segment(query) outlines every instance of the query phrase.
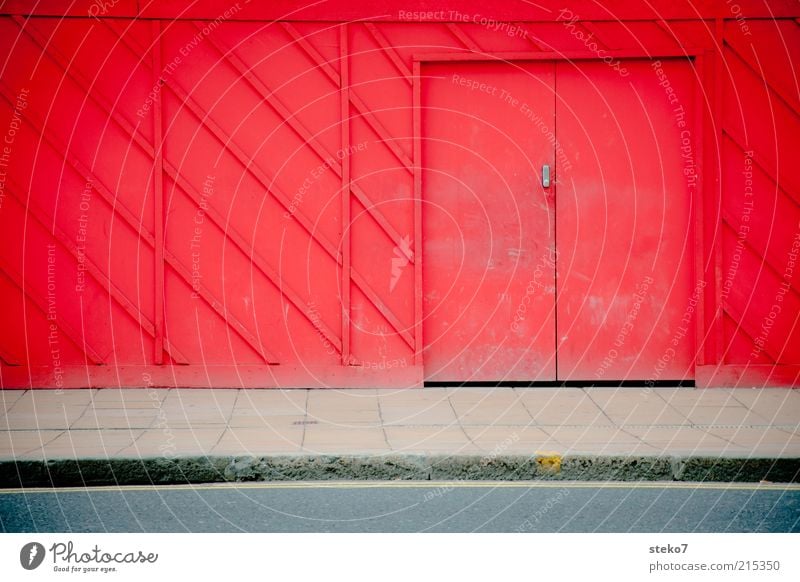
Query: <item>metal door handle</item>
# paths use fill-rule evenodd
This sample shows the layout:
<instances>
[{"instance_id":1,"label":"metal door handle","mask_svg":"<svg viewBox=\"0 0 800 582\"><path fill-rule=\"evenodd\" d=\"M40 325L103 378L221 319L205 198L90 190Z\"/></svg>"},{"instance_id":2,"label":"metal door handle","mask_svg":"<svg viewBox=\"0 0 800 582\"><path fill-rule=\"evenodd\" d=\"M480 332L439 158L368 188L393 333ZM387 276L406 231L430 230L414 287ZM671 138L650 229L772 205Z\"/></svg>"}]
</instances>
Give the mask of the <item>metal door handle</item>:
<instances>
[{"instance_id":1,"label":"metal door handle","mask_svg":"<svg viewBox=\"0 0 800 582\"><path fill-rule=\"evenodd\" d=\"M550 166L546 164L542 166L542 174L541 172L542 180L542 187L546 188L550 187L551 179Z\"/></svg>"}]
</instances>

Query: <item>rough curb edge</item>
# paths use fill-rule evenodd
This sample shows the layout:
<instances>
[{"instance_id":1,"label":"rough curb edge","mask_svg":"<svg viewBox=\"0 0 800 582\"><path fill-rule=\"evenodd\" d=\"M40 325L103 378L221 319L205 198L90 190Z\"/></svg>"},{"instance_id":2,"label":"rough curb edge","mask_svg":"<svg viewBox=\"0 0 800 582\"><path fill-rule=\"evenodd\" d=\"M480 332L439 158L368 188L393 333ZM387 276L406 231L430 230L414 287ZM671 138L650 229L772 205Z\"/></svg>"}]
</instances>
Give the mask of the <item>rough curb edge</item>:
<instances>
[{"instance_id":1,"label":"rough curb edge","mask_svg":"<svg viewBox=\"0 0 800 582\"><path fill-rule=\"evenodd\" d=\"M524 455L507 455L490 458L477 456L417 455L378 456L362 455L270 455L265 456L203 456L168 458L164 457L117 459L0 460L0 488L170 484L261 481L387 480L492 480L507 481L530 480L633 481L737 482L765 482L800 483L800 458L737 458L646 456Z\"/></svg>"}]
</instances>

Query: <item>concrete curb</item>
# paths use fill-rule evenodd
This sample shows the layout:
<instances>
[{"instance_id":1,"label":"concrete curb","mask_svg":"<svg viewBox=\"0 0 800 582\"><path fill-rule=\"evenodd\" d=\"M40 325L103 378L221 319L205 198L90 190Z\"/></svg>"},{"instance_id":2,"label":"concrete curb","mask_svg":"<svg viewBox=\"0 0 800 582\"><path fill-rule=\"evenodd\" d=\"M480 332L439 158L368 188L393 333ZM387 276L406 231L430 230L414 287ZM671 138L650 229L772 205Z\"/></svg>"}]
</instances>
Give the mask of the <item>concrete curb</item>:
<instances>
[{"instance_id":1,"label":"concrete curb","mask_svg":"<svg viewBox=\"0 0 800 582\"><path fill-rule=\"evenodd\" d=\"M800 482L800 458L742 458L550 455L509 455L490 458L475 456L414 455L378 456L362 455L273 455L269 456L204 456L169 458L163 457L121 459L0 460L0 488L32 487L210 483L215 482L357 480L555 480L615 481L754 482Z\"/></svg>"}]
</instances>

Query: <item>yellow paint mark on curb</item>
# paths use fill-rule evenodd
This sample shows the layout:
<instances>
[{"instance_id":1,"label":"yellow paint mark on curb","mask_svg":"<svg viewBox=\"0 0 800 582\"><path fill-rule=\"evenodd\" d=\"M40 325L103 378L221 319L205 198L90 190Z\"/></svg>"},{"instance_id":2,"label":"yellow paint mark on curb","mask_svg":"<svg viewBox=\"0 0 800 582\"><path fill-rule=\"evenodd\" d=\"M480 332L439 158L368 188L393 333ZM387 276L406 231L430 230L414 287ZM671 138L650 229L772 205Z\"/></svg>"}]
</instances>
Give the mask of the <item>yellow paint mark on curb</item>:
<instances>
[{"instance_id":1,"label":"yellow paint mark on curb","mask_svg":"<svg viewBox=\"0 0 800 582\"><path fill-rule=\"evenodd\" d=\"M562 459L559 454L537 454L536 461L538 466L543 470L550 473L560 473Z\"/></svg>"}]
</instances>

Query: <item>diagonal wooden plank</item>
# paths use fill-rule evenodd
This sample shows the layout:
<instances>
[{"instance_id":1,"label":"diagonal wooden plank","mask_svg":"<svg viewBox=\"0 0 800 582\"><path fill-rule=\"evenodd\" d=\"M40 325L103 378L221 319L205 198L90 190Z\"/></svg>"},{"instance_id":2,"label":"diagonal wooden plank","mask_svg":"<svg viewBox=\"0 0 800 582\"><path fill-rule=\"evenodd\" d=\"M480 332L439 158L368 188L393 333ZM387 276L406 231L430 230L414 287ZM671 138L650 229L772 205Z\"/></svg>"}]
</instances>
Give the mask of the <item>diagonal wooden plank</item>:
<instances>
[{"instance_id":1,"label":"diagonal wooden plank","mask_svg":"<svg viewBox=\"0 0 800 582\"><path fill-rule=\"evenodd\" d=\"M48 44L47 40L34 28L22 18L18 16L11 17L40 49L44 55L64 71L65 76L71 79L82 91L85 95L107 114L111 121L120 127L125 133L129 135L140 148L151 157L155 157L155 152L152 146L138 131L135 125L122 116L121 111L99 93L94 82L87 78L76 68L70 66L70 60L54 46ZM104 19L97 20L109 27ZM141 59L143 53L135 55Z\"/></svg>"},{"instance_id":2,"label":"diagonal wooden plank","mask_svg":"<svg viewBox=\"0 0 800 582\"><path fill-rule=\"evenodd\" d=\"M654 20L655 23L675 45L675 46L680 48L682 45L675 32L670 26L668 22L661 19Z\"/></svg>"},{"instance_id":3,"label":"diagonal wooden plank","mask_svg":"<svg viewBox=\"0 0 800 582\"><path fill-rule=\"evenodd\" d=\"M328 77L337 87L341 84L339 75L325 59L301 33L289 22L280 22L282 26L292 38L306 53L311 59Z\"/></svg>"},{"instance_id":4,"label":"diagonal wooden plank","mask_svg":"<svg viewBox=\"0 0 800 582\"><path fill-rule=\"evenodd\" d=\"M247 171L253 175L286 209L290 211L291 201L277 186L274 180L253 163L247 154L237 146L227 133L175 82L165 85L172 91L206 128L210 130L221 143L234 154ZM354 281L400 335L404 334L402 325L392 311L380 301L377 295L364 278L354 273ZM295 209L292 215L315 241L341 266L342 258L332 243L320 234L316 234L313 225L309 219ZM165 170L176 180L181 179L178 171L165 159ZM390 136L377 119L373 119L373 129L377 128L377 132ZM382 227L389 224L383 217L379 217L376 209L371 205L374 217ZM339 76L333 73L332 68L320 65L321 69L328 71L328 75L339 83ZM404 248L400 243L401 239L397 233L393 236L384 228L386 232L399 248ZM181 187L189 195L191 187L184 179ZM342 345L330 329L325 326L337 345ZM126 42L130 39L123 38L120 40L132 50L137 50ZM286 29L292 34L300 34L290 25ZM324 61L320 54L315 52L312 58ZM264 260L262 265L266 271L270 268ZM305 41L306 45L313 50L309 42ZM300 310L307 315L308 310ZM395 143L386 143L391 146ZM365 195L363 200L368 200ZM406 330L405 335L409 335Z\"/></svg>"},{"instance_id":5,"label":"diagonal wooden plank","mask_svg":"<svg viewBox=\"0 0 800 582\"><path fill-rule=\"evenodd\" d=\"M94 90L91 83L75 69L69 67L69 61L53 47L45 50L46 42L36 30L26 25L24 20L16 18L17 22L51 59L73 78L73 82L84 89L88 95L93 96L94 101L106 111L111 119L121 126L143 149L155 159L156 153L153 147L146 141L132 124L120 116L113 113L113 107ZM116 196L103 186L101 181L94 178L92 182L93 186L112 207L117 212L126 219L127 223L142 236L155 249L155 239L123 205L117 203ZM277 364L276 357L262 347L238 320L234 320L234 327L242 338L269 364ZM200 295L218 314L223 315L225 311L219 302L205 287ZM38 130L38 134L43 136L60 152L66 156L67 148L52 137L51 133ZM93 174L86 166L71 156L67 161L83 176L89 176ZM190 273L172 256L171 266L182 275L186 282L190 284L191 280ZM3 85L4 92L8 91Z\"/></svg>"},{"instance_id":6,"label":"diagonal wooden plank","mask_svg":"<svg viewBox=\"0 0 800 582\"><path fill-rule=\"evenodd\" d=\"M88 255L83 254L83 263L90 274L109 294L151 337L155 338L155 329L153 324L149 319L125 294L120 288L113 283L91 259ZM80 254L74 242L51 220L47 220L46 214L32 199L26 204L18 193L25 190L13 179L9 181L13 189L9 190L12 198L24 209L72 255L76 260L80 261ZM177 348L165 346L165 350L178 364L185 365L189 363L187 359Z\"/></svg>"},{"instance_id":7,"label":"diagonal wooden plank","mask_svg":"<svg viewBox=\"0 0 800 582\"><path fill-rule=\"evenodd\" d=\"M181 87L174 82L168 85L170 89L208 130L237 158L244 168L260 182L286 209L290 210L291 202L288 197L279 189L273 180L250 159L247 155L227 134ZM322 247L337 264L342 265L342 257L335 247L324 235L316 232L310 220L301 213L295 209L293 216L302 225L314 241ZM385 305L375 303L376 307L383 312L388 312L387 320L393 325L398 333L403 333L403 326L392 322L400 322ZM368 297L378 297L365 280L354 272L353 279Z\"/></svg>"},{"instance_id":8,"label":"diagonal wooden plank","mask_svg":"<svg viewBox=\"0 0 800 582\"><path fill-rule=\"evenodd\" d=\"M360 186L356 182L351 182L351 190L362 205L394 243L396 248L403 253L410 263L414 264L414 253L405 244L401 244L402 238L398 231L388 222L383 213L378 210L375 205Z\"/></svg>"},{"instance_id":9,"label":"diagonal wooden plank","mask_svg":"<svg viewBox=\"0 0 800 582\"><path fill-rule=\"evenodd\" d=\"M257 268L270 282L276 289L288 299L305 318L321 331L337 350L341 351L341 342L331 328L320 319L315 322L309 317L312 309L286 282L281 280L278 274L255 248L247 243L246 239L238 231L213 205L209 204L205 210L206 215L223 233ZM201 194L170 165L167 169L167 173L193 202L199 206L202 199Z\"/></svg>"},{"instance_id":10,"label":"diagonal wooden plank","mask_svg":"<svg viewBox=\"0 0 800 582\"><path fill-rule=\"evenodd\" d=\"M740 135L731 127L723 126L723 131L740 150L744 153L751 151L753 155L752 158L756 165L758 165L770 180L781 190L785 193L790 200L800 207L800 196L795 190L793 184L787 184L786 180L779 179L779 177L774 176L772 171L769 167L769 163L763 157L755 148L748 150L744 138Z\"/></svg>"},{"instance_id":11,"label":"diagonal wooden plank","mask_svg":"<svg viewBox=\"0 0 800 582\"><path fill-rule=\"evenodd\" d=\"M264 187L278 199L286 209L290 209L291 202L287 196L279 191L273 180L251 162L245 152L238 148L220 126L210 118L196 102L176 84L172 83L167 85L188 108L217 138L228 149L235 148L240 163L260 181ZM315 232L310 220L296 210L292 214L316 241L341 265L342 259L333 245ZM165 159L164 164L165 171L175 180L188 195L194 194L195 201L199 201L199 195L188 182L181 177L177 169ZM287 287L279 284L277 275L260 256L258 265L262 271L280 289ZM319 322L321 330L336 347L341 352L341 342L324 322ZM297 307L306 318L311 310L307 305L304 310L301 306L302 302L297 293L291 292ZM399 321L384 304L375 306L382 312L388 311L390 323ZM368 296L377 297L362 277L361 283L367 287L361 290ZM130 45L124 37L121 41L130 49L135 51L136 47ZM398 233L395 244L401 249L400 238ZM244 238L235 233L240 243L244 243ZM395 329L399 334L403 326L398 324Z\"/></svg>"},{"instance_id":12,"label":"diagonal wooden plank","mask_svg":"<svg viewBox=\"0 0 800 582\"><path fill-rule=\"evenodd\" d=\"M723 308L720 311L721 317L731 322L735 327L735 334L741 334L754 345L754 338L741 325L730 312ZM720 347L724 349L723 354L719 360L719 363L723 364L727 363L725 359L731 346L731 341L736 335L732 335L726 345ZM723 339L723 344L725 343Z\"/></svg>"},{"instance_id":13,"label":"diagonal wooden plank","mask_svg":"<svg viewBox=\"0 0 800 582\"><path fill-rule=\"evenodd\" d=\"M412 335L409 331L395 315L390 308L386 305L369 285L362 275L353 269L352 272L352 279L373 305L390 324L412 350L414 350L414 339Z\"/></svg>"},{"instance_id":14,"label":"diagonal wooden plank","mask_svg":"<svg viewBox=\"0 0 800 582\"><path fill-rule=\"evenodd\" d=\"M748 238L744 238L742 242L754 255L761 258L764 265L775 275L778 280L783 280L783 274L780 269L773 264L778 258L775 251L771 250L771 247L767 249L767 257L755 248ZM723 209L723 222L733 233L739 241L738 235L740 231L740 224L729 210ZM788 290L800 298L800 292L790 285Z\"/></svg>"},{"instance_id":15,"label":"diagonal wooden plank","mask_svg":"<svg viewBox=\"0 0 800 582\"><path fill-rule=\"evenodd\" d=\"M62 319L58 318L54 322L57 327L62 330L67 337L94 365L103 365L105 360L88 342L81 341L81 335L76 332L74 328ZM0 272L4 273L11 282L17 287L23 291L28 298L42 313L46 318L48 315L48 310L40 295L29 290L29 286L24 285L22 276L7 263L4 258L0 256Z\"/></svg>"},{"instance_id":16,"label":"diagonal wooden plank","mask_svg":"<svg viewBox=\"0 0 800 582\"><path fill-rule=\"evenodd\" d=\"M305 317L309 318L310 309L291 288L284 283L280 283L277 274L258 253L248 245L241 235L226 223L224 219L213 207L209 207L208 213L227 238L231 239L247 257L253 259L256 265L278 290L286 296ZM191 184L181 176L177 169L169 161L164 160L164 170L184 191L196 204L200 204L201 196ZM316 324L331 343L339 349L341 345L338 337L324 322L318 321ZM136 50L141 48L136 45L127 47ZM213 303L211 305L222 315L222 311L218 310ZM223 54L223 49L215 46ZM214 303L219 304L214 298ZM274 355L269 357L274 360ZM123 38L123 43L127 42Z\"/></svg>"},{"instance_id":17,"label":"diagonal wooden plank","mask_svg":"<svg viewBox=\"0 0 800 582\"><path fill-rule=\"evenodd\" d=\"M69 155L67 147L53 132L44 132L44 122L29 109L23 117L23 122L31 126L35 133L51 146L55 152L59 153L77 174L92 184L92 188L109 204L114 212L120 215L129 226L153 247L155 239L150 233L143 229L137 217L118 201L116 195L107 188L102 181L96 178L93 171L74 156ZM0 78L0 96L13 106L15 99L9 87Z\"/></svg>"},{"instance_id":18,"label":"diagonal wooden plank","mask_svg":"<svg viewBox=\"0 0 800 582\"><path fill-rule=\"evenodd\" d=\"M191 112L205 128L209 130L228 151L232 153L246 171L256 178L269 193L273 195L296 220L301 223L313 239L333 257L337 256L336 248L323 234L319 233L310 220L298 210L291 208L291 200L277 185L274 179L258 166L246 152L239 147L221 126L183 89L174 81L166 85L182 103L182 106Z\"/></svg>"},{"instance_id":19,"label":"diagonal wooden plank","mask_svg":"<svg viewBox=\"0 0 800 582\"><path fill-rule=\"evenodd\" d=\"M468 49L474 52L482 52L481 48L455 23L447 23L446 26L451 33Z\"/></svg>"},{"instance_id":20,"label":"diagonal wooden plank","mask_svg":"<svg viewBox=\"0 0 800 582\"><path fill-rule=\"evenodd\" d=\"M15 367L21 365L18 359L14 357L11 353L1 346L0 347L0 363L6 366L11 366Z\"/></svg>"},{"instance_id":21,"label":"diagonal wooden plank","mask_svg":"<svg viewBox=\"0 0 800 582\"><path fill-rule=\"evenodd\" d=\"M125 218L127 223L144 238L152 247L156 249L156 242L154 237L142 229L138 219L123 206L117 203L116 196L112 193L98 180L92 180L93 186L110 205ZM155 158L156 153L152 146L143 139L133 126L111 113L107 114L117 121L125 131L130 132L133 137L138 140L146 152ZM80 87L85 89L88 94L94 95L96 102L107 111L112 106L99 95L97 91L88 89L90 83L73 68L73 80ZM49 132L44 132L36 128L38 134L43 136L55 150L63 153L67 152L67 147ZM80 175L87 176L92 174L91 170L75 158L68 156L68 161ZM274 355L270 354L266 355L258 349L258 341L250 345L270 363L277 363ZM209 303L219 314L223 313L214 306L220 303L207 292L203 299L211 298ZM340 344L338 340L328 327L323 326L332 337L327 338L336 345ZM26 27L26 31L37 41L42 41L40 36L37 40L35 30ZM68 66L64 58L54 58L55 63L64 67ZM173 179L177 178L178 174L173 167L169 165ZM9 96L4 94L8 103L13 103ZM242 338L248 341L254 340L251 336ZM11 93L7 88L3 87L5 93ZM57 51L54 56L58 57ZM187 282L192 280L188 277Z\"/></svg>"},{"instance_id":22,"label":"diagonal wooden plank","mask_svg":"<svg viewBox=\"0 0 800 582\"><path fill-rule=\"evenodd\" d=\"M349 92L351 102L356 108L361 116L410 173L413 173L413 164L410 159L397 144L390 134L358 95L352 86ZM297 30L292 27L284 27L295 40L328 76L338 89L340 78L323 58Z\"/></svg>"},{"instance_id":23,"label":"diagonal wooden plank","mask_svg":"<svg viewBox=\"0 0 800 582\"><path fill-rule=\"evenodd\" d=\"M69 60L53 47L44 48L48 43L39 33L25 24L24 19L16 18L17 23L39 46L46 55L69 74L74 82L102 109L107 112L110 120L124 130L144 152L154 158L155 150L142 136L134 125L117 113L112 104L101 96L99 92L91 89L94 84L76 70L69 67ZM136 217L116 200L116 196L109 190L96 177L92 177L93 187L101 196L124 220L132 228L152 246L156 243L153 235L143 228ZM270 364L277 363L271 353L268 358L259 348L255 339L237 319L233 328ZM224 320L225 311L220 303L204 286L200 295ZM167 258L170 265L188 284L191 280L188 272L171 253ZM73 156L66 160L82 177L93 176L93 172ZM49 133L37 130L56 150L65 153L67 148ZM375 305L380 311L389 313L388 321L393 324L399 333L402 328L398 319L383 304ZM313 227L307 219L295 211L294 215L309 233L313 233ZM329 254L340 262L334 247L327 241L323 241L322 245ZM378 297L365 281L360 277L362 289L368 297ZM327 63L322 69L329 77L338 81L338 76ZM303 40L297 44L306 45L306 51L315 52L308 41ZM168 165L165 159L165 168L168 172L173 169L173 177L178 174L173 167ZM290 25L284 28L297 34L300 34ZM382 126L373 122L379 129L376 133L380 133ZM283 195L286 208L288 199ZM109 25L101 19L102 24ZM123 42L131 39L123 38ZM322 56L317 53L319 60Z\"/></svg>"},{"instance_id":24,"label":"diagonal wooden plank","mask_svg":"<svg viewBox=\"0 0 800 582\"><path fill-rule=\"evenodd\" d=\"M290 124L299 136L307 143L311 145L321 160L329 164L338 177L342 178L342 167L336 158L330 154L308 129L304 127L278 99L274 97L268 86L252 73L245 63L234 54L232 49L227 49L220 43L216 43L209 37L209 41L223 58L230 61L239 74L246 79L261 97L272 104L277 113ZM386 218L375 205L370 204L367 208L369 214L379 225L397 248L401 248L405 253L405 246L401 244L402 239ZM129 44L128 48L135 52L146 50L134 42L128 43L128 40L122 40L123 44ZM368 199L362 190L360 194L362 201ZM413 262L412 255L408 252L407 257ZM173 173L176 177L178 173L176 169Z\"/></svg>"},{"instance_id":25,"label":"diagonal wooden plank","mask_svg":"<svg viewBox=\"0 0 800 582\"><path fill-rule=\"evenodd\" d=\"M341 178L342 172L341 165L335 156L329 153L310 130L305 127L301 122L275 95L271 89L260 79L252 71L236 54L233 50L225 47L210 35L206 39L209 44L215 48L225 61L231 64L234 68L276 112L291 129L303 140L305 144L312 148L320 159L325 162L333 169L337 176ZM200 25L195 23L196 28L201 29Z\"/></svg>"},{"instance_id":26,"label":"diagonal wooden plank","mask_svg":"<svg viewBox=\"0 0 800 582\"><path fill-rule=\"evenodd\" d=\"M151 248L155 248L155 237L143 227L136 217L116 199L116 195L110 191L96 175L84 165L70 156L64 159L82 176L91 183L93 188L118 216L145 240ZM249 332L243 335L239 333L243 325L237 320L235 328L239 334L250 346L270 364L278 364L277 359L263 346L259 347L258 342L253 342L253 336ZM34 116L29 113L23 118L40 135L54 147L57 152L66 153L65 146L59 146L59 140L53 137L51 132L44 132L33 123ZM172 259L171 266L183 277L185 282L191 286L191 276L188 270L180 264L174 256L170 255ZM224 310L220 311L217 306L222 304L206 289L200 296L218 313L223 314ZM0 94L9 102L8 88L0 80Z\"/></svg>"},{"instance_id":27,"label":"diagonal wooden plank","mask_svg":"<svg viewBox=\"0 0 800 582\"><path fill-rule=\"evenodd\" d=\"M394 65L408 84L411 85L413 81L411 71L388 40L378 28L375 24L367 22L363 24L373 38L379 45L382 49L384 53Z\"/></svg>"},{"instance_id":28,"label":"diagonal wooden plank","mask_svg":"<svg viewBox=\"0 0 800 582\"><path fill-rule=\"evenodd\" d=\"M537 50L542 51L551 51L554 49L551 47L545 48L532 34L530 30L525 26L530 23L527 23L518 22L514 24L518 26L525 32L524 38L530 42Z\"/></svg>"},{"instance_id":29,"label":"diagonal wooden plank","mask_svg":"<svg viewBox=\"0 0 800 582\"><path fill-rule=\"evenodd\" d=\"M754 53L752 57L735 45L730 37L724 37L724 43L739 60L771 91L797 116L800 115L800 103L797 97L785 92L783 89L771 82L764 73L757 56L755 52L755 46L751 44L751 49Z\"/></svg>"},{"instance_id":30,"label":"diagonal wooden plank","mask_svg":"<svg viewBox=\"0 0 800 582\"><path fill-rule=\"evenodd\" d=\"M232 327L242 339L246 341L254 351L262 357L268 365L279 365L278 360L247 328L242 322L231 313L225 307L204 284L198 283L191 286L223 320L228 325ZM175 255L165 248L164 256L167 263L187 282L191 281L191 274Z\"/></svg>"},{"instance_id":31,"label":"diagonal wooden plank","mask_svg":"<svg viewBox=\"0 0 800 582\"><path fill-rule=\"evenodd\" d=\"M334 84L340 85L340 78L314 47L289 23L281 23L290 35L306 52L319 68L325 72ZM394 243L397 248L401 248L405 254L405 247L401 243L401 237L384 216L371 202L364 191L359 187L352 185L353 192L384 231ZM412 81L411 72L381 32L372 23L366 23L367 30L371 33L410 85ZM388 145L392 143L391 137L382 125L373 117L365 118L372 128L384 141ZM413 164L405 155L405 162L396 151L395 153L408 168L412 168ZM413 262L413 253L406 253L407 258ZM352 94L353 88L349 87L347 92Z\"/></svg>"},{"instance_id":32,"label":"diagonal wooden plank","mask_svg":"<svg viewBox=\"0 0 800 582\"><path fill-rule=\"evenodd\" d=\"M363 100L352 90L350 96L351 103L354 105L359 114L379 137L384 144L388 147L409 173L413 175L413 163L409 157L396 142L384 125L378 120L373 111L369 109Z\"/></svg>"},{"instance_id":33,"label":"diagonal wooden plank","mask_svg":"<svg viewBox=\"0 0 800 582\"><path fill-rule=\"evenodd\" d=\"M609 46L606 42L602 40L601 36L595 23L590 21L578 21L578 26L582 28L589 33L586 38L584 42L589 43L588 38L593 37L600 46L599 48L608 50Z\"/></svg>"},{"instance_id":34,"label":"diagonal wooden plank","mask_svg":"<svg viewBox=\"0 0 800 582\"><path fill-rule=\"evenodd\" d=\"M399 233L388 220L385 215L371 200L360 186L356 182L351 182L351 190L367 211L368 215L372 217L384 233L393 243L396 248L400 249L409 261L413 264L414 260L413 254L403 243L402 238Z\"/></svg>"},{"instance_id":35,"label":"diagonal wooden plank","mask_svg":"<svg viewBox=\"0 0 800 582\"><path fill-rule=\"evenodd\" d=\"M723 300L723 309L737 325L737 329L741 330L750 338L753 343L754 348L757 347L755 342L759 334L757 332L751 324L748 318L744 317L742 312L738 310L734 304L726 300ZM778 352L775 352L768 342L769 337L767 337L760 351L771 359L773 363L777 363L779 360Z\"/></svg>"}]
</instances>

